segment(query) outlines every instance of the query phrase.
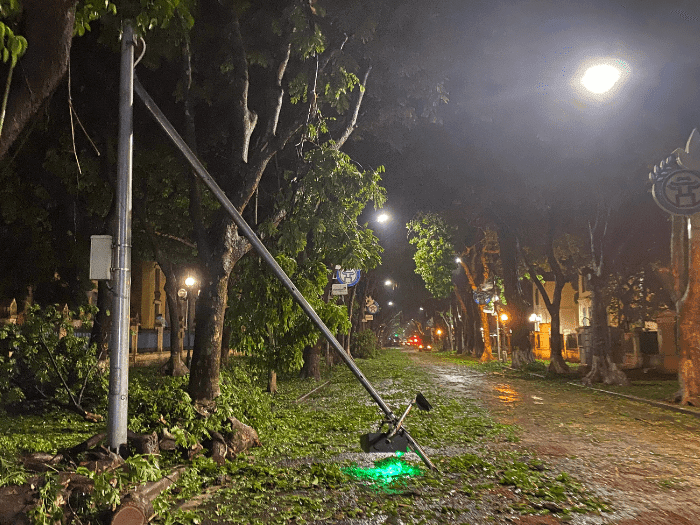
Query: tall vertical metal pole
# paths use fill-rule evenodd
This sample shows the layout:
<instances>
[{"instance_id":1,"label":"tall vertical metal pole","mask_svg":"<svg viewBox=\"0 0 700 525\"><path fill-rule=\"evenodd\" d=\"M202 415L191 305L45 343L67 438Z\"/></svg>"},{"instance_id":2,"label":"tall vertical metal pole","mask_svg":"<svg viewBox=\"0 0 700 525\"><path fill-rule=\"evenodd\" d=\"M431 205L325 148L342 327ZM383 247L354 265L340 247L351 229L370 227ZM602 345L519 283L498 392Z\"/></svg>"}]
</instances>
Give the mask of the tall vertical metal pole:
<instances>
[{"instance_id":1,"label":"tall vertical metal pole","mask_svg":"<svg viewBox=\"0 0 700 525\"><path fill-rule=\"evenodd\" d=\"M128 23L123 30L121 53L117 174L117 191L116 195L117 209L116 239L113 249L113 264L112 275L115 298L114 302L111 335L108 422L108 445L111 450L118 452L120 447L127 442L129 333L130 317L131 259L132 181L133 130L134 32Z\"/></svg>"}]
</instances>

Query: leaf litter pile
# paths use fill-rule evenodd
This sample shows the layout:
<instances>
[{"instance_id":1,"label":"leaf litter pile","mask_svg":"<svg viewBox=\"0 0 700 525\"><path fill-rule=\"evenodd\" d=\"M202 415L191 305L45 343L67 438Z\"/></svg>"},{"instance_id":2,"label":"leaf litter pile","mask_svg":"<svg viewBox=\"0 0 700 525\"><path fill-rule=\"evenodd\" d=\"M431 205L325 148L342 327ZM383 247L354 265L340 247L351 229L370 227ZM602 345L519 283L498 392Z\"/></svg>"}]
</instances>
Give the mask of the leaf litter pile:
<instances>
[{"instance_id":1,"label":"leaf litter pile","mask_svg":"<svg viewBox=\"0 0 700 525\"><path fill-rule=\"evenodd\" d=\"M152 501L153 523L248 523L252 524L323 523L525 523L528 516L552 517L550 523L577 522L609 511L609 504L589 493L581 483L566 473L551 468L534 454L517 447L519 431L516 427L496 423L475 399L436 384L434 379L399 349L389 349L375 359L359 360L358 365L395 413L401 413L416 393L421 391L434 407L430 412L412 411L404 424L438 468L438 472L429 470L413 452L405 455L362 453L359 440L360 434L375 431L383 415L347 368L339 365L326 373L329 384L298 402L300 398L318 386L313 381L290 378L280 380L278 394L272 398L271 411L256 420L247 420L258 432L261 445L224 462L217 462L204 451L183 463L181 458L164 456L158 461L141 461L136 456L129 460L129 477L118 480L125 489L147 480L162 478L177 469L178 478ZM102 490L109 498L86 493L74 515L90 522L107 522L110 510L119 505L119 496L108 488L110 480L96 477L93 491ZM52 493L47 489L43 497L46 504L33 514L35 523L52 523ZM0 472L6 486L23 478L3 459ZM11 445L6 450L28 450L10 441L21 439L22 433L7 431L0 439ZM89 435L82 427L79 435L71 436L76 443Z\"/></svg>"}]
</instances>

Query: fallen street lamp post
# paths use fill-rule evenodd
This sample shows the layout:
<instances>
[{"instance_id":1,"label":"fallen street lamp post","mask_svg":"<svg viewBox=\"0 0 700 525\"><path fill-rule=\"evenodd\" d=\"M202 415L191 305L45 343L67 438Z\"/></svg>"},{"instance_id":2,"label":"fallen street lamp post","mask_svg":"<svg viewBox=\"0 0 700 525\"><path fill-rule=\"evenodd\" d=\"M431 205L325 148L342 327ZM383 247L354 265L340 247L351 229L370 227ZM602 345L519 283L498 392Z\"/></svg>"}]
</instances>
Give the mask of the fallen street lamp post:
<instances>
[{"instance_id":1,"label":"fallen street lamp post","mask_svg":"<svg viewBox=\"0 0 700 525\"><path fill-rule=\"evenodd\" d=\"M247 239L258 254L268 265L278 279L285 287L347 365L375 402L384 413L388 422L395 427L399 426L400 421L365 377L328 328L277 262L202 164L155 103L140 83L138 78L134 77L134 90L150 112L188 161L196 173L231 217L242 235ZM430 469L437 470L434 465L417 442L410 435L406 429L402 427L401 434L406 441L408 447L413 450Z\"/></svg>"}]
</instances>

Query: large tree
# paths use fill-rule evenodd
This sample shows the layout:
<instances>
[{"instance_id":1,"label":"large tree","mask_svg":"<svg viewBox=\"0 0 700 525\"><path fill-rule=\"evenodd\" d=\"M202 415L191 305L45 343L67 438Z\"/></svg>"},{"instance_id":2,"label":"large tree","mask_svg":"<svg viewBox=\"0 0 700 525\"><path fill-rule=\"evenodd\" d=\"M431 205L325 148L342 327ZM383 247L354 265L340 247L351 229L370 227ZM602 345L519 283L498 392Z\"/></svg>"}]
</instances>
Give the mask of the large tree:
<instances>
[{"instance_id":1,"label":"large tree","mask_svg":"<svg viewBox=\"0 0 700 525\"><path fill-rule=\"evenodd\" d=\"M344 37L334 41L331 28L307 2L289 1L263 6L237 5L203 1L195 15L197 22L189 35L192 70L192 87L175 92L163 90L163 75L181 76L182 59L163 62L153 75L143 74L144 84L153 90L158 100L187 93L184 118L190 146L194 146L214 178L240 212L253 223L276 216L275 195L280 189L296 182L294 177L284 178L285 166L295 172L304 152L318 148L317 141L333 139L332 149L339 149L354 129L363 93L358 73L365 82L367 72L343 51ZM195 402L208 406L218 395L221 347L229 279L236 264L250 249L250 244L238 231L231 217L222 210L207 215L202 208L197 186L193 183L189 204L202 282L196 313L197 328L188 390ZM326 119L337 114L337 120Z\"/></svg>"},{"instance_id":2,"label":"large tree","mask_svg":"<svg viewBox=\"0 0 700 525\"><path fill-rule=\"evenodd\" d=\"M379 171L361 171L348 156L332 147L327 146L309 151L297 172L287 174L297 180L280 199L279 208L286 210L285 219L278 226L271 222L260 225L266 236L265 242L300 290L314 307L331 331L348 332L349 321L345 305L337 304L334 296L329 297L328 290L335 265L367 271L378 264L381 251L378 240L367 226L358 223L358 217L368 204L381 205L384 201L384 190L379 184ZM320 333L259 257L251 253L239 263L230 291L227 325L231 327L231 344L239 351L253 356L266 367L270 378L269 390L274 391L274 372L291 372L317 361ZM255 308L251 308L251 299L255 300Z\"/></svg>"}]
</instances>

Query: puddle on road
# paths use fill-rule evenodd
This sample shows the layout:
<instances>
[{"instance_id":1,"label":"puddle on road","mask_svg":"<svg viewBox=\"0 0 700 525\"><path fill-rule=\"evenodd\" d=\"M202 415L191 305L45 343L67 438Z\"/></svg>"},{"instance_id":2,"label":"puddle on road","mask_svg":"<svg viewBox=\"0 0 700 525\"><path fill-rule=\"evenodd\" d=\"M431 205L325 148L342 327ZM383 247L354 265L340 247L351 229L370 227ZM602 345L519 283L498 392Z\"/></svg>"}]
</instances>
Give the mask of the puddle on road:
<instances>
[{"instance_id":1,"label":"puddle on road","mask_svg":"<svg viewBox=\"0 0 700 525\"><path fill-rule=\"evenodd\" d=\"M511 385L505 384L499 384L494 387L498 394L498 399L503 403L507 404L511 404L521 400L521 396Z\"/></svg>"},{"instance_id":2,"label":"puddle on road","mask_svg":"<svg viewBox=\"0 0 700 525\"><path fill-rule=\"evenodd\" d=\"M477 387L483 385L483 380L479 377L471 377L463 375L444 373L444 372L440 374L441 381L448 383L457 384L461 386L468 386Z\"/></svg>"}]
</instances>

